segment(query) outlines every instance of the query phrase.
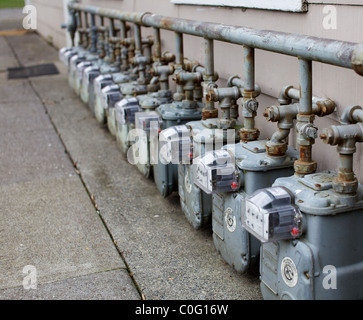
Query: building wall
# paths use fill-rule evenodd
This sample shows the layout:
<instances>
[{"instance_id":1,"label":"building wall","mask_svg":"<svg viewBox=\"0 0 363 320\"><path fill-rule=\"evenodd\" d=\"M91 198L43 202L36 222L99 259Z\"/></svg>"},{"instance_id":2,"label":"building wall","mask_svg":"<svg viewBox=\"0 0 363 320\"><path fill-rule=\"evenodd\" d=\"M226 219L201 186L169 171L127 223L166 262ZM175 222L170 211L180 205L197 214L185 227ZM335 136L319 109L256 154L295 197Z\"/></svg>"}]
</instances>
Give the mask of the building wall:
<instances>
[{"instance_id":1,"label":"building wall","mask_svg":"<svg viewBox=\"0 0 363 320\"><path fill-rule=\"evenodd\" d=\"M176 5L167 0L81 0L82 4L99 6L127 11L150 12L168 16L264 29L302 34L345 41L358 42L363 42L363 5L360 0L310 0L307 13L296 13L266 10L186 5ZM276 123L269 123L263 118L262 113L267 106L277 104L276 98L284 86L291 85L298 89L298 58L267 52L256 49L256 81L262 90L262 95L258 98L260 103L257 120L257 125L261 131L261 138L268 138L277 128ZM350 105L356 105L363 101L363 79L351 70L313 62L313 95L323 97L329 97L337 103L337 112L325 118L316 118L316 125L321 129L332 124L337 124L340 116L344 108ZM46 38L51 37L56 46L61 47L65 45L65 31L60 29L60 25L64 22L62 1L57 0L33 0L32 3L38 8L38 31ZM243 75L243 52L240 46L215 41L215 69L220 74L219 86L223 86L226 79L235 74ZM318 138L313 148L313 158L318 161L318 170L336 169L338 156L335 147L323 144ZM185 57L198 61L203 65L203 40L197 37L185 35L184 40ZM333 5L336 10L337 18L336 29L327 29L324 24L327 20L326 5ZM172 32L161 31L163 50L174 51L174 36ZM355 156L355 169L361 183L363 183L363 161L360 161L361 147L357 143L357 152ZM145 28L142 35L152 34L152 30ZM293 131L290 137L291 145L295 143Z\"/></svg>"}]
</instances>

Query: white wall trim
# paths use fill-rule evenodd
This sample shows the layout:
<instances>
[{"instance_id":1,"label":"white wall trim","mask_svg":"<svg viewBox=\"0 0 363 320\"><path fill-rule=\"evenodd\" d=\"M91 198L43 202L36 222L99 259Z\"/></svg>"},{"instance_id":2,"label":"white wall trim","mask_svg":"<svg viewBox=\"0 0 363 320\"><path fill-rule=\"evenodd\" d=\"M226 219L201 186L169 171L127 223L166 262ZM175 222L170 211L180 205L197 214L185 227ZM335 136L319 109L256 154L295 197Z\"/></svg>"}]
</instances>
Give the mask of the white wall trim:
<instances>
[{"instance_id":1,"label":"white wall trim","mask_svg":"<svg viewBox=\"0 0 363 320\"><path fill-rule=\"evenodd\" d=\"M217 6L240 7L261 9L274 10L296 12L307 12L307 0L171 0L172 3L177 4L200 5Z\"/></svg>"}]
</instances>

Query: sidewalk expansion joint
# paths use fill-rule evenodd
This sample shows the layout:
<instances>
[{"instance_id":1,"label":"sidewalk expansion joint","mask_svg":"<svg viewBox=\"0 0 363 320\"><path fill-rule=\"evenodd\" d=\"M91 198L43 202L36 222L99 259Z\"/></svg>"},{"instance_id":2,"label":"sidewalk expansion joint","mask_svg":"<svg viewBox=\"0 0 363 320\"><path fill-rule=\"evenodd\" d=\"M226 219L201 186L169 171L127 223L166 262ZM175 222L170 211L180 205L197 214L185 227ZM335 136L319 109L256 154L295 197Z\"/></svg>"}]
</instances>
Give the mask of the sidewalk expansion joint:
<instances>
[{"instance_id":1,"label":"sidewalk expansion joint","mask_svg":"<svg viewBox=\"0 0 363 320\"><path fill-rule=\"evenodd\" d=\"M144 300L144 296L135 278L133 273L130 268L122 252L118 246L116 241L112 235L108 227L106 222L101 215L99 210L95 201L94 195L90 191L86 183L83 178L80 170L78 169L76 160L74 160L62 138L61 135L51 117L49 113L45 103L42 98L33 85L32 81L29 79L29 83L32 89L39 99L42 104L45 111L65 150L65 151L74 167L75 171L79 177L82 184L91 202L94 207L96 212L107 232L113 244L124 263L127 271L142 300Z\"/></svg>"}]
</instances>

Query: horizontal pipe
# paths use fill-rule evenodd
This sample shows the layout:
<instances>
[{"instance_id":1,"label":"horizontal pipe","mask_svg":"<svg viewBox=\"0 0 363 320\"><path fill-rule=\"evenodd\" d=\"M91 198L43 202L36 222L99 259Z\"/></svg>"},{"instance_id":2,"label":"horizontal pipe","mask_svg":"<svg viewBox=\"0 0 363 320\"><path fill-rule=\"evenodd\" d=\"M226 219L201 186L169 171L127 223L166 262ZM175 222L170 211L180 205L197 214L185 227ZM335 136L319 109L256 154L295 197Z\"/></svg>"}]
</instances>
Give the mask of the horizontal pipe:
<instances>
[{"instance_id":1,"label":"horizontal pipe","mask_svg":"<svg viewBox=\"0 0 363 320\"><path fill-rule=\"evenodd\" d=\"M72 2L68 3L68 8L73 10L85 12L109 18L140 24L142 23L142 17L147 13L133 12L128 12L112 9L108 9L94 6L84 5L78 3Z\"/></svg>"},{"instance_id":2,"label":"horizontal pipe","mask_svg":"<svg viewBox=\"0 0 363 320\"><path fill-rule=\"evenodd\" d=\"M235 26L170 17L148 13L124 12L119 10L107 9L91 6L82 5L77 3L71 2L68 7L74 10L87 12L110 18L141 24L142 26L158 28L201 37L208 39L249 46L249 47L301 58L300 59L315 61L350 69L354 69L359 75L363 75L363 44L342 41L297 34L267 30L262 30L239 26Z\"/></svg>"},{"instance_id":3,"label":"horizontal pipe","mask_svg":"<svg viewBox=\"0 0 363 320\"><path fill-rule=\"evenodd\" d=\"M315 37L289 33L235 26L177 18L172 18L154 14L145 14L142 19L143 25L149 27L157 27L164 29L225 42L248 46L255 48L297 57L307 60L317 61L323 63L334 65L350 69L358 65L361 60L358 58L361 51L363 51L363 47L356 43ZM352 64L352 56L356 48L354 64ZM363 73L358 74L363 75Z\"/></svg>"}]
</instances>

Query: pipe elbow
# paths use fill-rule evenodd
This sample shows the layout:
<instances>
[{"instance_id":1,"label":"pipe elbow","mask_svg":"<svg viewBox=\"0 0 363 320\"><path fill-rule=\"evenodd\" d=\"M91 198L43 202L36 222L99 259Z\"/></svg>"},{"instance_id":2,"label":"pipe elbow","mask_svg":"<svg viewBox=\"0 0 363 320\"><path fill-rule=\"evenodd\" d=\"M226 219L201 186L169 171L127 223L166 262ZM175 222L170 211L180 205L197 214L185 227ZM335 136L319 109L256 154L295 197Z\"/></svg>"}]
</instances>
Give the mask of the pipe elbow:
<instances>
[{"instance_id":1,"label":"pipe elbow","mask_svg":"<svg viewBox=\"0 0 363 320\"><path fill-rule=\"evenodd\" d=\"M279 144L286 143L286 140L289 135L290 129L280 129L277 131L272 135L270 140L271 142Z\"/></svg>"},{"instance_id":2,"label":"pipe elbow","mask_svg":"<svg viewBox=\"0 0 363 320\"><path fill-rule=\"evenodd\" d=\"M322 117L331 114L335 111L336 106L335 102L328 98L324 98L326 99L317 99L313 104L313 112L315 116Z\"/></svg>"},{"instance_id":3,"label":"pipe elbow","mask_svg":"<svg viewBox=\"0 0 363 320\"><path fill-rule=\"evenodd\" d=\"M240 88L241 94L241 96L244 90L244 82L238 75L234 75L230 77L229 78L227 81L227 87L232 87L234 86ZM253 92L251 92L251 97L254 98L258 97L261 93L261 88L256 83Z\"/></svg>"},{"instance_id":4,"label":"pipe elbow","mask_svg":"<svg viewBox=\"0 0 363 320\"><path fill-rule=\"evenodd\" d=\"M287 85L289 86L285 86L281 91L279 95L278 100L281 106L282 105L286 105L291 103L292 99L293 98L289 97L288 92L294 86L290 85Z\"/></svg>"},{"instance_id":5,"label":"pipe elbow","mask_svg":"<svg viewBox=\"0 0 363 320\"><path fill-rule=\"evenodd\" d=\"M164 51L166 52L162 53L162 62L166 64L169 63L174 62L176 57L175 56L174 54L168 51Z\"/></svg>"},{"instance_id":6,"label":"pipe elbow","mask_svg":"<svg viewBox=\"0 0 363 320\"><path fill-rule=\"evenodd\" d=\"M357 105L355 106L350 106L344 109L340 119L340 123L344 125L358 123L356 122L361 122L363 119L363 111L361 107Z\"/></svg>"},{"instance_id":7,"label":"pipe elbow","mask_svg":"<svg viewBox=\"0 0 363 320\"><path fill-rule=\"evenodd\" d=\"M352 58L351 61L352 67L357 74L361 76L363 76L363 43L359 43L355 48L352 54Z\"/></svg>"}]
</instances>

